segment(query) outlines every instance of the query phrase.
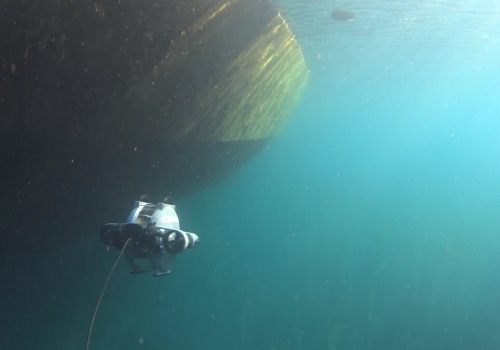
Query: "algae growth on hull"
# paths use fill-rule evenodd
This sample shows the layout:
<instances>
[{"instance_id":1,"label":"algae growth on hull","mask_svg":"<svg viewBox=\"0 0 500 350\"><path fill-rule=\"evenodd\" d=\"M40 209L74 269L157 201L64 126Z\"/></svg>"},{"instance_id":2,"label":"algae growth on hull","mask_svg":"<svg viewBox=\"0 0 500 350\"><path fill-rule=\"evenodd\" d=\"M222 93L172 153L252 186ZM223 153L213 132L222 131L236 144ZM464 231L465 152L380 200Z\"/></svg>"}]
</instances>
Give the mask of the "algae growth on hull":
<instances>
[{"instance_id":1,"label":"algae growth on hull","mask_svg":"<svg viewBox=\"0 0 500 350\"><path fill-rule=\"evenodd\" d=\"M29 207L42 200L57 203L97 201L97 195L122 198L120 192L143 193L161 192L182 196L226 177L261 149L268 139L277 135L289 117L307 82L307 68L301 51L283 18L270 2L249 0L229 1L214 0L121 2L102 0L90 5L77 2L12 1L7 1L10 16L1 22L1 50L5 53L0 84L2 93L1 160L11 166L1 175L2 191L7 199L4 203L18 203L15 212L30 211ZM12 205L1 204L8 218L14 218ZM46 189L61 188L58 192Z\"/></svg>"}]
</instances>

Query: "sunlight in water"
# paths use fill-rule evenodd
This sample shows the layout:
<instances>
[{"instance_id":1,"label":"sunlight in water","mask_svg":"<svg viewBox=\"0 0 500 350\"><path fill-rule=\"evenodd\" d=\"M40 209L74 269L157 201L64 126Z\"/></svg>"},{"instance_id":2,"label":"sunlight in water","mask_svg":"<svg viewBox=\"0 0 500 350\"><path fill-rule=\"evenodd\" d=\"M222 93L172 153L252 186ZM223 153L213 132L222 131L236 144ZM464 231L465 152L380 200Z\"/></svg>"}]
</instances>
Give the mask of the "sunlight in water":
<instances>
[{"instance_id":1,"label":"sunlight in water","mask_svg":"<svg viewBox=\"0 0 500 350\"><path fill-rule=\"evenodd\" d=\"M278 0L277 5L293 31L310 62L320 60L324 64L349 64L359 59L374 58L390 53L403 59L418 61L430 55L446 54L454 62L481 65L485 59L491 59L497 55L493 52L500 44L500 4L490 1L490 5L485 5L486 1L448 0L401 1L397 0L372 1L364 0L338 1L334 3L324 0L313 1L297 0ZM349 12L355 14L355 18L349 21L332 20L332 12L342 13Z\"/></svg>"}]
</instances>

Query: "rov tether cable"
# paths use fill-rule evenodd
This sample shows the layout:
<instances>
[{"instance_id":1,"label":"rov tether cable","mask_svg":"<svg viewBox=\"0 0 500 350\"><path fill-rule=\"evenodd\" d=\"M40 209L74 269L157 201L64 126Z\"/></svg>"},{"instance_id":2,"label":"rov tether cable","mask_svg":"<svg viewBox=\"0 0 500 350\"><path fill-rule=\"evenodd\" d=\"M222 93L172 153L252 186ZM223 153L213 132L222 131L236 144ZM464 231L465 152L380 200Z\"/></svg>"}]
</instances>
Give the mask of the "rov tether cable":
<instances>
[{"instance_id":1,"label":"rov tether cable","mask_svg":"<svg viewBox=\"0 0 500 350\"><path fill-rule=\"evenodd\" d=\"M93 327L97 313L106 290L109 282L114 271L128 244L132 238L128 238L125 243L121 251L114 264L109 273L105 282L99 298L91 321L87 338L86 346L86 350L89 350L90 343Z\"/></svg>"}]
</instances>

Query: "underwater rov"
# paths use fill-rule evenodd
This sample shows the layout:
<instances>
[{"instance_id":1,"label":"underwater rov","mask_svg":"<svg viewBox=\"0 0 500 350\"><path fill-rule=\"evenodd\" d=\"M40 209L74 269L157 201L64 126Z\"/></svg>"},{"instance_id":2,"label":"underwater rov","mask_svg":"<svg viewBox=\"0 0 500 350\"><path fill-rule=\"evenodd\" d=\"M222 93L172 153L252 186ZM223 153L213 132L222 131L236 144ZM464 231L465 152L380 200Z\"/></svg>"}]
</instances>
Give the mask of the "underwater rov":
<instances>
[{"instance_id":1,"label":"underwater rov","mask_svg":"<svg viewBox=\"0 0 500 350\"><path fill-rule=\"evenodd\" d=\"M100 236L103 243L108 246L114 246L120 250L124 250L126 259L130 267L131 273L138 273L152 271L153 276L160 276L170 273L172 264L177 254L187 249L196 247L200 241L196 234L180 230L179 220L175 210L175 206L168 197L162 203L154 204L139 201L135 202L135 206L129 215L126 223L108 223L100 231ZM137 265L137 259L148 259L152 269ZM124 244L131 238L129 248Z\"/></svg>"},{"instance_id":2,"label":"underwater rov","mask_svg":"<svg viewBox=\"0 0 500 350\"><path fill-rule=\"evenodd\" d=\"M152 272L153 276L162 276L170 273L172 265L177 254L187 249L195 248L199 242L199 235L181 230L175 206L168 196L163 202L156 204L149 203L142 201L136 201L133 209L128 216L126 223L109 223L100 229L100 240L107 246L115 246L120 252L105 282L94 312L89 329L86 349L88 350L94 322L101 302L110 279L121 257L124 253L131 273ZM145 267L138 264L140 259L149 261L150 267Z\"/></svg>"}]
</instances>

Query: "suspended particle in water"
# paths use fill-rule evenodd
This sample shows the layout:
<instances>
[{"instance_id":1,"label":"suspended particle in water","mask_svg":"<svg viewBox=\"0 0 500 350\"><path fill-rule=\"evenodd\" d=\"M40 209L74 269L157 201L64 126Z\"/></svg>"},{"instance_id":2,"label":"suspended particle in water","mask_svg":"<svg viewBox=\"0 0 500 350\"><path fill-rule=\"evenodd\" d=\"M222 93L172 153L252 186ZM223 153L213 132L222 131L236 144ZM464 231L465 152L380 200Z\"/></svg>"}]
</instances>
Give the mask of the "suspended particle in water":
<instances>
[{"instance_id":1,"label":"suspended particle in water","mask_svg":"<svg viewBox=\"0 0 500 350\"><path fill-rule=\"evenodd\" d=\"M342 11L338 10L340 11L333 11L331 15L332 15L333 20L338 21L350 21L354 20L355 16L355 13L347 11Z\"/></svg>"}]
</instances>

